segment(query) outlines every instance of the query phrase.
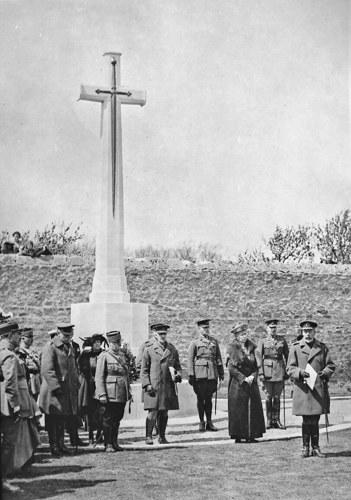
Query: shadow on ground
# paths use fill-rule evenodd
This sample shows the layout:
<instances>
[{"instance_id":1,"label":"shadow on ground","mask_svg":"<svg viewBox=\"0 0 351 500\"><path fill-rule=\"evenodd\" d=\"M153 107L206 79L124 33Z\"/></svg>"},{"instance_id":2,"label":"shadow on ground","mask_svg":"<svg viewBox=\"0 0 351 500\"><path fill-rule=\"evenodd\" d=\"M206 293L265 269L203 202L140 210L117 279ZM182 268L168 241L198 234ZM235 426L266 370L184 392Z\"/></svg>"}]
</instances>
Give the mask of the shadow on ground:
<instances>
[{"instance_id":1,"label":"shadow on ground","mask_svg":"<svg viewBox=\"0 0 351 500\"><path fill-rule=\"evenodd\" d=\"M22 488L22 493L12 494L4 494L3 498L5 499L28 500L34 500L47 499L62 495L70 495L70 498L73 498L75 493L82 488L89 488L104 483L115 482L115 479L98 480L76 479L67 479L33 480L31 478L31 481L26 483L18 481L14 481L11 483ZM80 467L79 470L84 469L84 467ZM68 467L66 468L70 469L72 468Z\"/></svg>"}]
</instances>

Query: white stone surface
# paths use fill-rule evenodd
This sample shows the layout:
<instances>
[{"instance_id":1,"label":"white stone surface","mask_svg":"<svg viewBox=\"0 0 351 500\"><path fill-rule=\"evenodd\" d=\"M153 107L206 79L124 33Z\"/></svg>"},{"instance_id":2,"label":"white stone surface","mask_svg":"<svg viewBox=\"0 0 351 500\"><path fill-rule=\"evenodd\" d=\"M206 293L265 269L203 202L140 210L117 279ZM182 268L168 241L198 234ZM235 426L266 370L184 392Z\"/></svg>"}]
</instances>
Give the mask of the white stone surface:
<instances>
[{"instance_id":1,"label":"white stone surface","mask_svg":"<svg viewBox=\"0 0 351 500\"><path fill-rule=\"evenodd\" d=\"M192 388L188 383L185 381L177 385L179 404L180 409L169 411L169 419L181 419L187 417L193 417L197 415L196 396ZM128 412L128 403L125 410L124 420L126 420L131 424L138 426L142 425L146 417L148 412L144 410L144 406L141 400L141 393L142 391L141 384L132 384L133 402L131 405L131 413Z\"/></svg>"},{"instance_id":2,"label":"white stone surface","mask_svg":"<svg viewBox=\"0 0 351 500\"><path fill-rule=\"evenodd\" d=\"M120 331L123 339L129 343L134 355L136 355L141 344L148 339L148 304L132 303L82 303L80 304L72 304L71 309L71 320L75 327L74 339L79 342L79 338L90 336L96 333L105 333L109 331L116 330Z\"/></svg>"}]
</instances>

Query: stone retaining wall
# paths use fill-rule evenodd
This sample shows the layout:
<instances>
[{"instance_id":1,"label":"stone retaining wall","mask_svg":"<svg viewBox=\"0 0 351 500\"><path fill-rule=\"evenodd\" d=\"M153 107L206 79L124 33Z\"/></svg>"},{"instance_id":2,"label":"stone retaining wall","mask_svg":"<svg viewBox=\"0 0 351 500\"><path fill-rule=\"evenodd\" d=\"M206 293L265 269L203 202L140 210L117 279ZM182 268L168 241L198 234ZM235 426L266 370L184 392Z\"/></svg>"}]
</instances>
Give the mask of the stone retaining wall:
<instances>
[{"instance_id":1,"label":"stone retaining wall","mask_svg":"<svg viewBox=\"0 0 351 500\"><path fill-rule=\"evenodd\" d=\"M190 262L173 259L126 259L127 280L132 301L150 303L150 319L162 318L171 323L170 340L178 346L184 366L188 344L195 334L194 320L200 314L208 314L213 318L212 331L224 347L230 338L229 329L234 322L244 321L249 324L253 337L256 341L264 331L264 320L272 311L282 319L281 331L285 333L289 343L295 339L299 321L307 315L312 315L320 326L317 337L329 345L334 360L338 366L337 380L343 383L351 382L351 266L334 265L285 265L273 264L241 265L224 262L220 264L204 263L196 265ZM0 306L7 310L13 311L22 326L33 326L38 334L38 342L43 343L48 330L52 329L57 321L69 321L71 304L87 301L91 289L94 270L94 260L84 260L80 257L59 256L34 259L12 255L0 255Z\"/></svg>"}]
</instances>

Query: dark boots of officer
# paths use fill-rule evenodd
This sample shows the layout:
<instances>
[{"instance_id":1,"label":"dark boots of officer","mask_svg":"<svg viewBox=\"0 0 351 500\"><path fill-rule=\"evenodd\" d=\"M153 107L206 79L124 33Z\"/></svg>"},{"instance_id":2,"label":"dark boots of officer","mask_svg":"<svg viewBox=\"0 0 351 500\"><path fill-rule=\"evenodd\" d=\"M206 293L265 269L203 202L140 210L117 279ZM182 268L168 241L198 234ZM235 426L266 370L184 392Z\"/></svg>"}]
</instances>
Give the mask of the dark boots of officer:
<instances>
[{"instance_id":1,"label":"dark boots of officer","mask_svg":"<svg viewBox=\"0 0 351 500\"><path fill-rule=\"evenodd\" d=\"M168 444L168 442L165 436L165 433L168 421L168 412L166 411L159 411L158 418L158 427L159 435L158 442L161 444Z\"/></svg>"},{"instance_id":2,"label":"dark boots of officer","mask_svg":"<svg viewBox=\"0 0 351 500\"><path fill-rule=\"evenodd\" d=\"M48 435L50 451L52 456L56 458L62 457L62 454L57 442L58 439L56 433L56 417L52 415L45 415L45 427L47 431Z\"/></svg>"},{"instance_id":3,"label":"dark boots of officer","mask_svg":"<svg viewBox=\"0 0 351 500\"><path fill-rule=\"evenodd\" d=\"M79 417L75 415L69 417L66 421L66 428L68 433L70 437L70 444L75 447L82 446L87 446L87 443L86 443L80 439L78 431L78 422Z\"/></svg>"},{"instance_id":4,"label":"dark boots of officer","mask_svg":"<svg viewBox=\"0 0 351 500\"><path fill-rule=\"evenodd\" d=\"M280 419L280 397L278 396L274 396L273 399L273 410L272 408L273 414L273 427L276 428L281 429L285 429L285 427L281 424Z\"/></svg>"},{"instance_id":5,"label":"dark boots of officer","mask_svg":"<svg viewBox=\"0 0 351 500\"><path fill-rule=\"evenodd\" d=\"M56 442L57 446L63 455L73 455L74 452L70 450L65 446L64 439L64 434L65 428L64 421L64 417L60 416L61 417L56 417L57 421L56 422Z\"/></svg>"},{"instance_id":6,"label":"dark boots of officer","mask_svg":"<svg viewBox=\"0 0 351 500\"><path fill-rule=\"evenodd\" d=\"M212 393L210 396L206 397L205 402L205 411L207 423L206 424L206 430L211 431L218 431L218 429L213 425L212 420Z\"/></svg>"},{"instance_id":7,"label":"dark boots of officer","mask_svg":"<svg viewBox=\"0 0 351 500\"><path fill-rule=\"evenodd\" d=\"M272 410L273 412L272 398L270 397L268 397L265 402L266 404L266 415L267 421L266 428L267 430L272 428L273 426L273 419Z\"/></svg>"},{"instance_id":8,"label":"dark boots of officer","mask_svg":"<svg viewBox=\"0 0 351 500\"><path fill-rule=\"evenodd\" d=\"M320 458L324 458L326 456L320 451L319 444L319 416L320 415L316 416L303 416L302 431L303 447L301 457L306 458L310 456L310 440L312 448L311 455L312 456Z\"/></svg>"}]
</instances>

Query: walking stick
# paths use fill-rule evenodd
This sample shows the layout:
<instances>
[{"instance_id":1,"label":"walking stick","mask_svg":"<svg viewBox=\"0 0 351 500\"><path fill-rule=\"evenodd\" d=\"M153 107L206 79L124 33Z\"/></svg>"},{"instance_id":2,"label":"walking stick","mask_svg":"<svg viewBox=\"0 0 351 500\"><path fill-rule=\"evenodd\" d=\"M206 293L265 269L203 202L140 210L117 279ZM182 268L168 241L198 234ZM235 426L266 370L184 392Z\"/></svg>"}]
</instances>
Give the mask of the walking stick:
<instances>
[{"instance_id":1,"label":"walking stick","mask_svg":"<svg viewBox=\"0 0 351 500\"><path fill-rule=\"evenodd\" d=\"M218 388L216 385L215 403L215 414L216 416L217 404L217 400Z\"/></svg>"},{"instance_id":2,"label":"walking stick","mask_svg":"<svg viewBox=\"0 0 351 500\"><path fill-rule=\"evenodd\" d=\"M286 403L285 386L285 380L283 380L283 413L284 429L286 429Z\"/></svg>"},{"instance_id":3,"label":"walking stick","mask_svg":"<svg viewBox=\"0 0 351 500\"><path fill-rule=\"evenodd\" d=\"M324 406L325 424L327 440L328 445L329 443L329 434L328 432L329 422L327 410L327 381L324 381L323 379L324 397Z\"/></svg>"},{"instance_id":4,"label":"walking stick","mask_svg":"<svg viewBox=\"0 0 351 500\"><path fill-rule=\"evenodd\" d=\"M248 408L248 437L250 440L251 436L251 386L249 386L249 391Z\"/></svg>"}]
</instances>

